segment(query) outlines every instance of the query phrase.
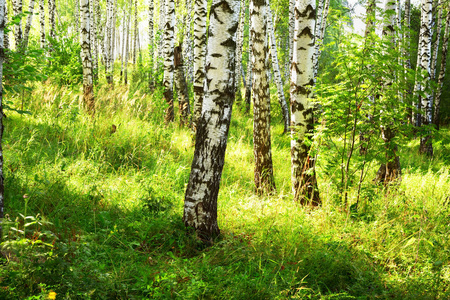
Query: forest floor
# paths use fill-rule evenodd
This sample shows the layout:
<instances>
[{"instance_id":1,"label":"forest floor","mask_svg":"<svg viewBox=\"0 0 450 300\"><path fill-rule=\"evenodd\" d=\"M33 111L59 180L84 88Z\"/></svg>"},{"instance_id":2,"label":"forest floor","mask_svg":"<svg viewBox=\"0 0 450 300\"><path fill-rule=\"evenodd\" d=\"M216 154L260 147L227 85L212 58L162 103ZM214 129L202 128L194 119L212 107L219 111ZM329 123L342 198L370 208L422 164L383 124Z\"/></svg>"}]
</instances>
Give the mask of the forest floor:
<instances>
[{"instance_id":1,"label":"forest floor","mask_svg":"<svg viewBox=\"0 0 450 300\"><path fill-rule=\"evenodd\" d=\"M418 156L418 140L399 147L403 171L401 183L387 191L373 183L377 166L373 163L362 190L358 210L346 210L339 202L339 192L334 183L338 172L324 172L327 156L319 157L317 174L323 205L318 208L302 207L292 201L290 182L290 139L284 135L277 100L273 98L272 145L277 192L274 196L257 197L254 193L253 174L252 119L236 104L234 109L218 203L218 220L222 235L209 248L187 233L182 220L184 192L188 181L194 146L190 130L174 124L164 125L164 102L160 90L149 96L135 87L133 92L118 84L112 92L102 85L96 94L97 110L94 118L87 115L80 103L81 90L38 84L33 91L9 100L32 114L6 111L3 146L5 159L5 214L2 265L0 269L0 299L45 299L56 294L56 299L388 299L450 299L450 174L450 132L447 127L440 130L433 160ZM349 194L350 203L354 203L357 191L355 187Z\"/></svg>"}]
</instances>

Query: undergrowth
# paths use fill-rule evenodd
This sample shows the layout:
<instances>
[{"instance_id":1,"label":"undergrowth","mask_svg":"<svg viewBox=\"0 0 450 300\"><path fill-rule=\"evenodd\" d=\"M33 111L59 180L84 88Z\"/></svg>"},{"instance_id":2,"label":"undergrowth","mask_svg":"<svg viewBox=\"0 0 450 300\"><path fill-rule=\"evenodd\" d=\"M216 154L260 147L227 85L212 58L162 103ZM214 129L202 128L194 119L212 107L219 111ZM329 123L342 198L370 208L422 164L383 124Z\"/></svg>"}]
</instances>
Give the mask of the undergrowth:
<instances>
[{"instance_id":1,"label":"undergrowth","mask_svg":"<svg viewBox=\"0 0 450 300\"><path fill-rule=\"evenodd\" d=\"M209 248L186 233L182 219L183 199L194 148L190 130L174 124L164 125L164 102L161 89L149 94L143 88L132 92L118 83L112 91L104 83L96 90L97 114L93 119L83 110L79 87L59 87L48 82L36 85L24 97L24 107L31 115L7 112L4 143L7 216L3 224L2 261L0 272L0 299L46 299L52 291L56 293L56 299L405 299L450 299L450 245L448 241L450 220L449 131L445 128L439 132L440 142L434 143L436 155L430 162L417 154L418 142L414 141L400 148L403 171L402 182L387 191L371 182L378 167L374 164L363 186L358 210L345 210L332 199L339 192L333 184L333 173L325 176L321 169L326 163L326 154L320 157L317 173L323 204L320 208L301 207L292 201L290 186L290 160L289 137L282 135L281 114L273 98L272 142L277 195L268 197L255 197L253 182L252 120L235 104L218 204L219 225L223 235ZM8 95L13 103L20 100Z\"/></svg>"}]
</instances>

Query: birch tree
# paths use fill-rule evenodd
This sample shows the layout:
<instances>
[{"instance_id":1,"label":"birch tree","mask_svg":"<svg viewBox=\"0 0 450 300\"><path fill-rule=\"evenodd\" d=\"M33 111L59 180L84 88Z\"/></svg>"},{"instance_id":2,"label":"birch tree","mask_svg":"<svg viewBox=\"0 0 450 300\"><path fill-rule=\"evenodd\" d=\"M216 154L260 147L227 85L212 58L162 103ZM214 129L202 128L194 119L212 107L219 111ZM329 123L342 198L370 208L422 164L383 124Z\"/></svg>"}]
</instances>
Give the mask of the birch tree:
<instances>
[{"instance_id":1,"label":"birch tree","mask_svg":"<svg viewBox=\"0 0 450 300\"><path fill-rule=\"evenodd\" d=\"M418 84L419 88L417 89L423 92L420 111L421 119L420 126L431 124L432 118L432 109L431 96L427 91L427 86L429 85L431 69L431 31L432 9L432 0L422 0L421 19L421 24L419 38L419 47L420 63L418 69L419 72L424 76L423 81ZM420 152L425 153L431 156L433 151L430 131L420 138Z\"/></svg>"},{"instance_id":2,"label":"birch tree","mask_svg":"<svg viewBox=\"0 0 450 300\"><path fill-rule=\"evenodd\" d=\"M193 80L193 42L191 29L193 8L192 4L192 0L186 0L185 4L186 8L185 29L185 36L183 40L183 49L184 53L183 54L186 77L191 81Z\"/></svg>"},{"instance_id":3,"label":"birch tree","mask_svg":"<svg viewBox=\"0 0 450 300\"><path fill-rule=\"evenodd\" d=\"M210 241L220 233L217 221L217 201L224 162L229 128L234 97L234 74L236 42L235 37L239 16L239 0L213 0L211 8L208 46L206 62L206 75L205 96L201 116L197 130L196 137L195 152L185 196L183 220L186 226L194 229L198 237L206 241Z\"/></svg>"},{"instance_id":4,"label":"birch tree","mask_svg":"<svg viewBox=\"0 0 450 300\"><path fill-rule=\"evenodd\" d=\"M277 50L276 41L273 26L272 18L272 14L269 3L267 9L268 16L267 17L267 28L270 39L270 47L272 63L272 67L274 74L275 82L277 87L279 103L282 111L284 129L283 133L287 133L289 131L290 119L289 111L287 103L285 98L284 91L284 85L281 77L281 73L279 65Z\"/></svg>"},{"instance_id":5,"label":"birch tree","mask_svg":"<svg viewBox=\"0 0 450 300\"><path fill-rule=\"evenodd\" d=\"M154 36L153 32L154 28L153 16L154 12L154 7L153 0L149 0L148 12L149 26L149 33L148 31L149 37L149 57L150 61L149 66L150 64L149 77L149 86L151 90L154 86L154 77L153 79L154 73L153 69L154 59Z\"/></svg>"},{"instance_id":6,"label":"birch tree","mask_svg":"<svg viewBox=\"0 0 450 300\"><path fill-rule=\"evenodd\" d=\"M50 28L49 32L49 36L53 39L57 38L56 37L55 24L55 19L56 7L55 0L48 0L48 6L49 22L49 26Z\"/></svg>"},{"instance_id":7,"label":"birch tree","mask_svg":"<svg viewBox=\"0 0 450 300\"><path fill-rule=\"evenodd\" d=\"M267 10L265 0L251 0L251 6L250 15L252 27L251 26L250 38L254 41L253 48L253 68L254 72L253 77L253 111L254 115L253 132L253 149L255 161L255 165L254 178L256 190L258 194L269 194L275 192L275 185L271 149L270 120L270 96L269 83L267 71L269 68L268 59L269 55L268 46L268 42L266 38L267 32Z\"/></svg>"},{"instance_id":8,"label":"birch tree","mask_svg":"<svg viewBox=\"0 0 450 300\"><path fill-rule=\"evenodd\" d=\"M438 84L434 106L433 121L435 125L438 130L440 126L440 106L442 90L446 71L446 63L448 52L449 35L450 19L450 5L447 5L447 13L445 25L445 30L443 39L443 43L441 59L440 70L438 80Z\"/></svg>"},{"instance_id":9,"label":"birch tree","mask_svg":"<svg viewBox=\"0 0 450 300\"><path fill-rule=\"evenodd\" d=\"M108 84L112 85L113 83L112 56L112 33L113 27L112 29L113 23L113 0L107 0L106 4L107 8L106 27L105 48L105 57L106 79L108 83Z\"/></svg>"},{"instance_id":10,"label":"birch tree","mask_svg":"<svg viewBox=\"0 0 450 300\"><path fill-rule=\"evenodd\" d=\"M295 0L295 24L293 50L293 57L291 69L291 87L290 91L291 105L291 156L292 172L291 176L294 195L294 200L298 201L302 204L310 203L313 205L320 205L320 200L315 171L315 164L314 157L310 156L310 144L308 140L313 131L313 106L310 100L312 96L311 88L314 84L314 66L313 62L314 48L315 17L316 15L315 0Z\"/></svg>"},{"instance_id":11,"label":"birch tree","mask_svg":"<svg viewBox=\"0 0 450 300\"><path fill-rule=\"evenodd\" d=\"M252 64L253 58L252 59L253 40L250 33L249 32L248 47L248 53L247 74L247 83L245 91L245 101L246 111L248 112L250 109L251 103L252 79L252 68L253 68ZM252 27L251 21L252 23L251 17L249 17L249 28L253 28ZM253 10L252 9L252 1L250 1L249 4L249 11Z\"/></svg>"},{"instance_id":12,"label":"birch tree","mask_svg":"<svg viewBox=\"0 0 450 300\"><path fill-rule=\"evenodd\" d=\"M127 81L128 73L128 64L129 56L128 58L129 52L129 38L131 14L131 11L128 15L126 23L126 40L124 40L126 46L125 47L125 53L124 58L125 62L124 73L124 81L125 85L129 82ZM129 5L130 9L132 6L132 0L130 0Z\"/></svg>"},{"instance_id":13,"label":"birch tree","mask_svg":"<svg viewBox=\"0 0 450 300\"><path fill-rule=\"evenodd\" d=\"M89 112L93 115L95 112L95 105L93 93L93 86L92 67L90 45L90 21L89 0L81 0L81 49L82 47L81 56L83 68L83 96L84 102L87 107Z\"/></svg>"},{"instance_id":14,"label":"birch tree","mask_svg":"<svg viewBox=\"0 0 450 300\"><path fill-rule=\"evenodd\" d=\"M240 87L241 77L241 73L240 71L242 67L242 55L244 35L245 11L245 0L241 0L241 5L239 21L236 38L236 55L235 62L236 60L235 73L235 87L236 101L242 100L241 92Z\"/></svg>"},{"instance_id":15,"label":"birch tree","mask_svg":"<svg viewBox=\"0 0 450 300\"><path fill-rule=\"evenodd\" d=\"M3 113L3 87L2 83L3 75L3 63L5 60L4 33L6 17L7 6L5 0L0 0L0 237L4 236L3 235L2 226L4 215L4 178L4 161L2 144L3 138L3 134L4 130L3 121L4 114Z\"/></svg>"},{"instance_id":16,"label":"birch tree","mask_svg":"<svg viewBox=\"0 0 450 300\"><path fill-rule=\"evenodd\" d=\"M180 125L183 126L189 123L190 109L189 95L185 77L184 66L182 54L182 50L180 46L174 47L174 68L175 86L177 90L177 94L179 98L180 121Z\"/></svg>"},{"instance_id":17,"label":"birch tree","mask_svg":"<svg viewBox=\"0 0 450 300\"><path fill-rule=\"evenodd\" d=\"M24 32L23 41L23 48L27 48L28 46L29 34L31 27L33 15L34 8L35 4L35 0L30 0L29 5L29 10L28 8L29 13L28 15L26 24Z\"/></svg>"},{"instance_id":18,"label":"birch tree","mask_svg":"<svg viewBox=\"0 0 450 300\"><path fill-rule=\"evenodd\" d=\"M20 49L21 48L23 35L22 30L22 26L21 19L20 17L15 25L15 46L16 50ZM13 4L14 16L17 17L21 14L22 14L22 0L13 0Z\"/></svg>"},{"instance_id":19,"label":"birch tree","mask_svg":"<svg viewBox=\"0 0 450 300\"><path fill-rule=\"evenodd\" d=\"M96 16L95 12L96 6L96 1L99 1L97 0L91 0L89 1L90 7L90 38L92 61L92 69L93 81L95 82L98 78L98 64L97 43L97 35Z\"/></svg>"},{"instance_id":20,"label":"birch tree","mask_svg":"<svg viewBox=\"0 0 450 300\"><path fill-rule=\"evenodd\" d=\"M205 66L206 44L206 27L207 5L207 0L194 0L195 5L194 6L194 82L193 86L194 94L193 123L194 131L198 127L198 123L202 112L202 107L204 91L205 75Z\"/></svg>"},{"instance_id":21,"label":"birch tree","mask_svg":"<svg viewBox=\"0 0 450 300\"><path fill-rule=\"evenodd\" d=\"M173 87L173 72L174 68L173 63L174 33L174 23L175 15L174 0L165 0L165 15L164 38L164 76L163 80L164 92L164 96L168 107L166 110L166 114L165 119L166 123L174 121Z\"/></svg>"}]
</instances>

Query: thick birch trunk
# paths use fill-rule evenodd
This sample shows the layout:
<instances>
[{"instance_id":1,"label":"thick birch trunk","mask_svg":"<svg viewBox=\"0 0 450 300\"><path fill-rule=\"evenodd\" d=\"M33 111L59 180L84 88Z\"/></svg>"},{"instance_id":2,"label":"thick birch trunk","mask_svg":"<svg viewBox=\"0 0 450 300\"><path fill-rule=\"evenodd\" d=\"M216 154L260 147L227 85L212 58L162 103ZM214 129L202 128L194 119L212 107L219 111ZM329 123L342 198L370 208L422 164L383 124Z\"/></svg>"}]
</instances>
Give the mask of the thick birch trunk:
<instances>
[{"instance_id":1,"label":"thick birch trunk","mask_svg":"<svg viewBox=\"0 0 450 300\"><path fill-rule=\"evenodd\" d=\"M17 50L21 48L22 44L23 35L22 28L21 17L15 25L15 49ZM14 15L15 17L21 14L22 12L22 0L13 0L13 5Z\"/></svg>"},{"instance_id":2,"label":"thick birch trunk","mask_svg":"<svg viewBox=\"0 0 450 300\"><path fill-rule=\"evenodd\" d=\"M202 108L205 86L205 62L207 34L206 30L207 0L194 0L195 5L194 6L194 83L193 87L194 93L193 122L194 131L196 131L199 124L198 125L202 112Z\"/></svg>"},{"instance_id":3,"label":"thick birch trunk","mask_svg":"<svg viewBox=\"0 0 450 300\"><path fill-rule=\"evenodd\" d=\"M320 205L320 200L315 171L315 164L314 157L310 156L310 143L305 140L310 139L313 132L313 106L310 100L312 96L311 88L314 86L314 67L313 63L314 47L315 17L316 15L315 0L296 0L295 5L295 25L293 49L293 59L291 69L291 88L290 92L291 104L291 144L292 182L295 201L300 201L301 204L311 203L313 205Z\"/></svg>"},{"instance_id":4,"label":"thick birch trunk","mask_svg":"<svg viewBox=\"0 0 450 300\"><path fill-rule=\"evenodd\" d=\"M5 54L4 39L5 35L4 32L6 20L7 6L5 0L0 0L0 237L3 237L3 229L2 225L4 216L4 171L4 161L2 145L4 128L3 123L3 88L2 84L3 68L3 63L5 60Z\"/></svg>"},{"instance_id":5,"label":"thick birch trunk","mask_svg":"<svg viewBox=\"0 0 450 300\"><path fill-rule=\"evenodd\" d=\"M253 133L253 149L255 161L254 179L257 194L272 194L275 190L275 185L271 149L270 120L270 96L269 83L267 71L269 69L268 58L269 56L267 36L267 10L265 0L251 0L251 7L250 14L252 27L251 28L251 38L254 42L253 49L254 54L252 58L254 67L253 82L253 110L254 114Z\"/></svg>"},{"instance_id":6,"label":"thick birch trunk","mask_svg":"<svg viewBox=\"0 0 450 300\"><path fill-rule=\"evenodd\" d=\"M174 120L173 88L173 73L174 69L173 62L174 34L174 23L175 15L174 0L166 0L165 16L166 20L164 31L164 77L163 81L164 89L164 96L168 107L166 110L166 114L165 119L166 123L173 122Z\"/></svg>"},{"instance_id":7,"label":"thick birch trunk","mask_svg":"<svg viewBox=\"0 0 450 300\"><path fill-rule=\"evenodd\" d=\"M422 0L422 8L419 51L420 49L421 62L419 68L420 72L425 75L424 81L420 84L421 90L426 94L422 97L421 108L421 126L431 124L432 120L432 106L431 95L426 92L426 87L430 84L431 62L431 38L432 40L431 32L432 10L432 0ZM425 135L420 138L420 152L432 156L433 150L431 136L431 132L427 131Z\"/></svg>"},{"instance_id":8,"label":"thick birch trunk","mask_svg":"<svg viewBox=\"0 0 450 300\"><path fill-rule=\"evenodd\" d=\"M90 23L89 0L81 0L81 49L82 47L81 56L83 68L83 96L84 102L89 112L93 115L95 112L95 103L93 93L93 86L92 67L90 47Z\"/></svg>"},{"instance_id":9,"label":"thick birch trunk","mask_svg":"<svg viewBox=\"0 0 450 300\"><path fill-rule=\"evenodd\" d=\"M284 133L288 133L289 130L290 118L288 106L285 98L284 91L284 85L281 76L277 53L277 49L275 36L273 27L272 18L272 13L269 5L267 5L268 13L267 20L267 24L268 28L267 28L270 38L270 46L272 62L272 68L274 73L274 77L277 88L279 101L282 112L284 125Z\"/></svg>"},{"instance_id":10,"label":"thick birch trunk","mask_svg":"<svg viewBox=\"0 0 450 300\"><path fill-rule=\"evenodd\" d=\"M194 229L197 233L198 237L205 241L211 242L214 237L221 234L217 223L217 201L221 176L223 168L234 95L235 38L239 15L239 0L214 0L211 7L208 48L206 62L207 68L206 75L205 96L201 116L197 130L195 151L189 180L185 195L184 214L183 219L186 226Z\"/></svg>"},{"instance_id":11,"label":"thick birch trunk","mask_svg":"<svg viewBox=\"0 0 450 300\"><path fill-rule=\"evenodd\" d=\"M35 0L30 0L29 4L29 8L28 10L30 13L27 18L27 20L24 32L23 41L23 47L24 49L28 47L29 34L31 27L33 15L34 8L35 4Z\"/></svg>"},{"instance_id":12,"label":"thick birch trunk","mask_svg":"<svg viewBox=\"0 0 450 300\"><path fill-rule=\"evenodd\" d=\"M439 129L440 121L440 106L443 84L445 76L446 68L446 63L448 51L449 36L450 18L450 8L448 5L447 9L447 13L445 30L443 40L443 45L442 50L440 70L438 80L438 86L436 94L436 97L434 105L433 124L435 124L436 128Z\"/></svg>"},{"instance_id":13,"label":"thick birch trunk","mask_svg":"<svg viewBox=\"0 0 450 300\"><path fill-rule=\"evenodd\" d=\"M189 127L190 106L188 88L186 83L182 53L182 50L180 46L174 47L174 51L175 85L179 99L180 121L180 125L183 126L187 124Z\"/></svg>"}]
</instances>

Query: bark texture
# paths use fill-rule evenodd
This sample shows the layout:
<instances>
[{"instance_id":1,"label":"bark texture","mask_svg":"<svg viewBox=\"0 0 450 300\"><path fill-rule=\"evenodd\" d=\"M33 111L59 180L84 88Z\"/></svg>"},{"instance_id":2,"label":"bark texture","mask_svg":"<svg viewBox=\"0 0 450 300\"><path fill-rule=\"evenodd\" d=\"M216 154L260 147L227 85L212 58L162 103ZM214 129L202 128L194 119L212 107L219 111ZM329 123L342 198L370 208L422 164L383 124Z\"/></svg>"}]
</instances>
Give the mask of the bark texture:
<instances>
[{"instance_id":1,"label":"bark texture","mask_svg":"<svg viewBox=\"0 0 450 300\"><path fill-rule=\"evenodd\" d=\"M125 50L124 61L125 59L124 74L124 80L125 86L128 82L128 70L129 50L129 39L131 12L130 12L127 18L126 31ZM132 0L130 0L129 4L129 8L131 8L132 4Z\"/></svg>"},{"instance_id":2,"label":"bark texture","mask_svg":"<svg viewBox=\"0 0 450 300\"><path fill-rule=\"evenodd\" d=\"M31 13L27 15L27 20L24 32L23 41L23 48L27 48L28 46L29 34L31 27L34 9L35 4L35 0L30 0L29 5L28 11Z\"/></svg>"},{"instance_id":3,"label":"bark texture","mask_svg":"<svg viewBox=\"0 0 450 300\"><path fill-rule=\"evenodd\" d=\"M450 19L450 4L447 7L447 12L445 30L443 39L443 43L441 59L440 70L438 78L438 86L435 99L434 106L433 120L433 124L435 124L436 128L439 129L440 121L440 106L442 90L445 76L446 68L446 63L448 52L449 35Z\"/></svg>"},{"instance_id":4,"label":"bark texture","mask_svg":"<svg viewBox=\"0 0 450 300\"><path fill-rule=\"evenodd\" d=\"M206 74L205 95L201 117L197 131L195 151L189 180L185 196L183 220L186 226L194 229L202 240L210 242L216 236L221 234L217 223L217 201L221 176L223 168L234 95L234 82L235 50L236 46L235 35L238 26L239 10L239 0L214 0L211 6L208 48L206 63Z\"/></svg>"},{"instance_id":5,"label":"bark texture","mask_svg":"<svg viewBox=\"0 0 450 300\"><path fill-rule=\"evenodd\" d=\"M310 144L304 140L308 139L313 132L313 106L310 100L312 96L311 88L314 84L313 67L315 21L316 15L315 0L296 0L295 5L295 25L293 51L293 59L291 69L291 88L290 92L291 102L291 152L292 174L291 174L294 196L294 200L304 204L310 203L313 205L319 205L320 201L316 178L314 157L310 156Z\"/></svg>"},{"instance_id":6,"label":"bark texture","mask_svg":"<svg viewBox=\"0 0 450 300\"><path fill-rule=\"evenodd\" d=\"M277 52L277 48L272 19L272 13L269 5L267 5L267 28L270 39L270 48L272 63L272 67L275 81L277 88L279 102L282 112L283 117L284 129L283 133L288 133L289 129L290 120L290 116L288 107L284 93L284 84L281 75Z\"/></svg>"},{"instance_id":7,"label":"bark texture","mask_svg":"<svg viewBox=\"0 0 450 300\"><path fill-rule=\"evenodd\" d=\"M17 23L16 23L14 27L15 31L15 49L17 50L21 48L22 44L23 35L22 28L21 17ZM15 17L21 14L23 9L22 0L13 0L13 7L14 15Z\"/></svg>"},{"instance_id":8,"label":"bark texture","mask_svg":"<svg viewBox=\"0 0 450 300\"><path fill-rule=\"evenodd\" d=\"M194 0L194 71L194 97L193 120L194 131L196 131L202 111L202 107L205 85L205 66L206 44L207 39L206 36L206 27L207 5L207 0Z\"/></svg>"},{"instance_id":9,"label":"bark texture","mask_svg":"<svg viewBox=\"0 0 450 300\"><path fill-rule=\"evenodd\" d=\"M90 46L90 21L89 0L81 0L81 49L82 47L81 56L83 68L83 96L84 102L89 112L93 115L95 112L95 105L93 93L93 87L92 66Z\"/></svg>"},{"instance_id":10,"label":"bark texture","mask_svg":"<svg viewBox=\"0 0 450 300\"><path fill-rule=\"evenodd\" d=\"M241 0L241 7L240 12L239 23L237 31L236 44L237 42L236 49L236 57L235 59L236 63L235 70L238 70L235 73L236 78L235 79L236 86L235 90L236 96L236 101L241 101L242 98L241 93L240 87L242 86L240 85L241 79L241 72L240 72L242 64L242 52L244 36L245 10L245 0Z\"/></svg>"},{"instance_id":11,"label":"bark texture","mask_svg":"<svg viewBox=\"0 0 450 300\"><path fill-rule=\"evenodd\" d=\"M250 14L252 27L251 28L251 38L253 41L253 85L253 111L254 115L253 132L253 149L255 162L254 179L257 194L272 194L275 190L275 185L271 149L270 118L270 95L268 75L269 64L268 57L269 59L268 42L266 38L267 32L267 24L266 20L267 14L267 9L265 0L251 0L251 9Z\"/></svg>"},{"instance_id":12,"label":"bark texture","mask_svg":"<svg viewBox=\"0 0 450 300\"><path fill-rule=\"evenodd\" d=\"M39 0L39 8L40 26L40 46L41 48L45 48L46 43L45 26L45 0Z\"/></svg>"},{"instance_id":13,"label":"bark texture","mask_svg":"<svg viewBox=\"0 0 450 300\"><path fill-rule=\"evenodd\" d=\"M149 78L149 85L150 89L153 89L154 85L154 72L153 68L154 62L154 33L153 35L154 25L153 17L154 13L154 7L153 0L149 0L148 12L149 24L149 33L148 31L149 37L149 56L150 60L149 67L150 65Z\"/></svg>"},{"instance_id":14,"label":"bark texture","mask_svg":"<svg viewBox=\"0 0 450 300\"><path fill-rule=\"evenodd\" d=\"M175 15L174 0L166 0L165 5L165 21L166 21L164 29L164 77L163 81L164 89L164 96L168 107L166 110L166 114L165 119L166 123L173 122L174 120L173 88L173 75L174 67L173 62L174 34L174 23Z\"/></svg>"},{"instance_id":15,"label":"bark texture","mask_svg":"<svg viewBox=\"0 0 450 300\"><path fill-rule=\"evenodd\" d=\"M186 0L186 6L185 29L185 36L183 40L183 51L184 65L186 76L189 82L193 82L193 39L191 27L192 21L192 15L193 11L192 0Z\"/></svg>"},{"instance_id":16,"label":"bark texture","mask_svg":"<svg viewBox=\"0 0 450 300\"><path fill-rule=\"evenodd\" d=\"M179 99L180 121L180 126L188 125L189 127L190 106L188 88L186 82L184 68L182 50L180 46L174 47L174 51L175 85L177 93Z\"/></svg>"},{"instance_id":17,"label":"bark texture","mask_svg":"<svg viewBox=\"0 0 450 300\"><path fill-rule=\"evenodd\" d=\"M248 49L248 53L247 74L247 83L245 91L245 105L247 113L250 109L251 103L252 79L253 72L252 71L253 67L252 63L253 61L252 54L253 56L252 50L253 52L253 41L251 33L249 33ZM252 28L252 21L250 16L249 19L249 28ZM252 9L252 1L250 1L249 6L249 11L253 10Z\"/></svg>"}]
</instances>

